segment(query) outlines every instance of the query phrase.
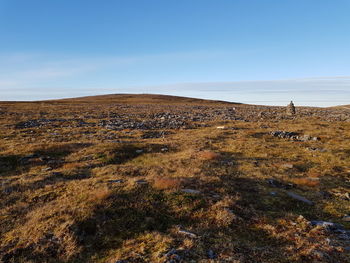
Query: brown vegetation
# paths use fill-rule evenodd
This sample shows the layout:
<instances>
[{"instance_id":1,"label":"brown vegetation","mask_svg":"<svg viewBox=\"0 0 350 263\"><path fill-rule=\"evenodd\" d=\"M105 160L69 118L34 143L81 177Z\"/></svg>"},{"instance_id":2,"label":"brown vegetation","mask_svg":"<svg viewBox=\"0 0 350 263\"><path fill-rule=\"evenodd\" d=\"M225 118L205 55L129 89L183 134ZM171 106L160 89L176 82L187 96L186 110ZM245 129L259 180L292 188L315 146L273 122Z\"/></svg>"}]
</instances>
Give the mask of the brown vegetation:
<instances>
[{"instance_id":1,"label":"brown vegetation","mask_svg":"<svg viewBox=\"0 0 350 263\"><path fill-rule=\"evenodd\" d=\"M154 180L153 187L156 189L161 190L170 189L174 190L179 189L183 181L184 180L182 180L178 178L155 178Z\"/></svg>"},{"instance_id":2,"label":"brown vegetation","mask_svg":"<svg viewBox=\"0 0 350 263\"><path fill-rule=\"evenodd\" d=\"M297 185L313 187L319 186L320 183L318 178L293 178L291 181L295 184Z\"/></svg>"},{"instance_id":3,"label":"brown vegetation","mask_svg":"<svg viewBox=\"0 0 350 263\"><path fill-rule=\"evenodd\" d=\"M220 158L220 154L210 151L202 151L198 153L199 158L203 160L218 160Z\"/></svg>"},{"instance_id":4,"label":"brown vegetation","mask_svg":"<svg viewBox=\"0 0 350 263\"><path fill-rule=\"evenodd\" d=\"M155 95L134 96L130 95L104 96L41 102L8 102L0 103L0 221L0 262L118 262L255 262L349 262L349 240L346 239L350 223L343 218L349 213L350 137L349 110L334 109L298 108L295 116L285 116L285 108L256 106ZM320 140L296 141L270 136L276 129L319 137ZM322 220L342 224L345 232L331 230L309 223L313 220ZM291 198L290 191L312 201L313 205Z\"/></svg>"}]
</instances>

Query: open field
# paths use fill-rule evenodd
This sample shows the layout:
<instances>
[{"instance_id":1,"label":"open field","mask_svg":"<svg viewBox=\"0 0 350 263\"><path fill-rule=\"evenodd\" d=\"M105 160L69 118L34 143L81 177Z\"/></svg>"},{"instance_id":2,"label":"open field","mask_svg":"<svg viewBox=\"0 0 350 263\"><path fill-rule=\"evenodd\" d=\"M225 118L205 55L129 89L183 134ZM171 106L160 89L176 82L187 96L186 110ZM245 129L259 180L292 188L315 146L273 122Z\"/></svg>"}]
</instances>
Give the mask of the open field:
<instances>
[{"instance_id":1,"label":"open field","mask_svg":"<svg viewBox=\"0 0 350 263\"><path fill-rule=\"evenodd\" d=\"M105 262L109 263L150 262L350 262L350 112L346 107L330 108L297 107L297 115L287 116L283 107L259 106L158 95L110 95L64 100L33 102L0 102L0 262Z\"/></svg>"}]
</instances>

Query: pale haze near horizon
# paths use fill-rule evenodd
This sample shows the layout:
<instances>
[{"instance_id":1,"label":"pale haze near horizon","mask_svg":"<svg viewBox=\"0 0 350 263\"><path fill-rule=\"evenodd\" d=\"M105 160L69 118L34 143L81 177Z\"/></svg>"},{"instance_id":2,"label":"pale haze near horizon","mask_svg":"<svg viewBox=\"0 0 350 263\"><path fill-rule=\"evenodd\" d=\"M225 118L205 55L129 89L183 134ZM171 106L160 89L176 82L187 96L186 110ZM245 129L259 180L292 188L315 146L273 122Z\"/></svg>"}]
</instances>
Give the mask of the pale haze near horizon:
<instances>
[{"instance_id":1,"label":"pale haze near horizon","mask_svg":"<svg viewBox=\"0 0 350 263\"><path fill-rule=\"evenodd\" d=\"M0 0L0 100L39 100L104 94L131 93L166 94L255 104L276 105L286 105L292 99L296 105L315 106L330 106L350 104L350 31L350 1L290 1L229 1L197 0L172 2L151 0L111 1L61 1L57 2L41 1Z\"/></svg>"}]
</instances>

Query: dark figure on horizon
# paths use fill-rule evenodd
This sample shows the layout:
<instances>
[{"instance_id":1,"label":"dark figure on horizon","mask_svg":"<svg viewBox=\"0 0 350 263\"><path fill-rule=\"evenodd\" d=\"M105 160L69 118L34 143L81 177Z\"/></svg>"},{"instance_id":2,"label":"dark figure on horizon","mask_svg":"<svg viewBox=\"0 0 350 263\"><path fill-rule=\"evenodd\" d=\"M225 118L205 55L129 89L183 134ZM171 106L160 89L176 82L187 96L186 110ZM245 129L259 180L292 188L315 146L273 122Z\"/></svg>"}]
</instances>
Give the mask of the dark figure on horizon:
<instances>
[{"instance_id":1,"label":"dark figure on horizon","mask_svg":"<svg viewBox=\"0 0 350 263\"><path fill-rule=\"evenodd\" d=\"M286 111L287 115L294 115L296 114L296 110L294 105L292 101L291 101L289 105L287 106Z\"/></svg>"}]
</instances>

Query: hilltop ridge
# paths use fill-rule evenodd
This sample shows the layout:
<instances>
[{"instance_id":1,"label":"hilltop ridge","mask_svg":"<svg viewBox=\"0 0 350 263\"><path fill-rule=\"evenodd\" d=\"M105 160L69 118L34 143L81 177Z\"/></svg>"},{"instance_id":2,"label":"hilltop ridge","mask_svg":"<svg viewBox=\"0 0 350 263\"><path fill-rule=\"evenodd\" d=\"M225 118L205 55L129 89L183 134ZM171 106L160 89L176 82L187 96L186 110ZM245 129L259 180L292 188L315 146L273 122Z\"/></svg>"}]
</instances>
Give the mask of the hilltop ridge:
<instances>
[{"instance_id":1,"label":"hilltop ridge","mask_svg":"<svg viewBox=\"0 0 350 263\"><path fill-rule=\"evenodd\" d=\"M229 104L241 104L241 103L213 100L204 99L187 97L168 95L154 94L108 94L102 95L89 96L73 98L54 100L48 100L51 102L71 102L80 103L84 102L87 103L91 102L104 103L106 102L111 103L122 103L135 104L139 103L144 104L157 104L161 103L168 104L199 104L197 105L210 104L222 105Z\"/></svg>"}]
</instances>

